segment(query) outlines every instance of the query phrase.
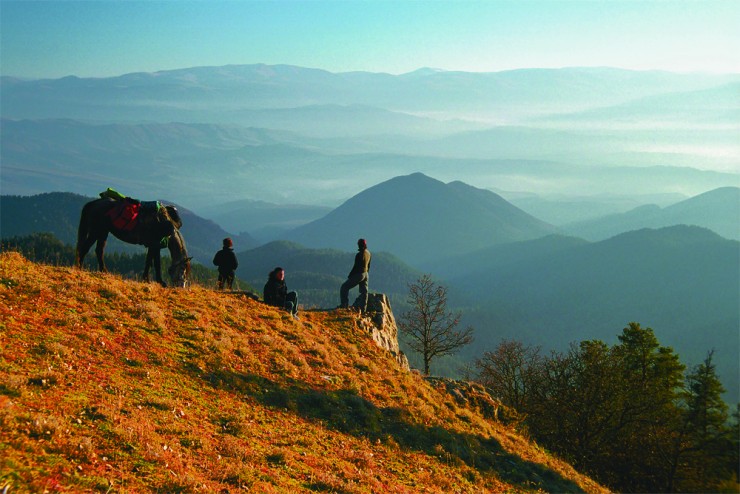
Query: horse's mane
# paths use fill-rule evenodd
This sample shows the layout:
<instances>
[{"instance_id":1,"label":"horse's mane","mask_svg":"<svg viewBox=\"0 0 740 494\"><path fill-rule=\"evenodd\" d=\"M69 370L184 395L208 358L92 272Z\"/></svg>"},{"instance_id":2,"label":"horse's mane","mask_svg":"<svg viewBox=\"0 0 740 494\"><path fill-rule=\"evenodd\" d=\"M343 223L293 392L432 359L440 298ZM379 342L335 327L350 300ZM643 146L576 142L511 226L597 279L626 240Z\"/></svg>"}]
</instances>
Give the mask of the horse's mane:
<instances>
[{"instance_id":1,"label":"horse's mane","mask_svg":"<svg viewBox=\"0 0 740 494\"><path fill-rule=\"evenodd\" d=\"M175 229L168 244L172 257L172 263L184 263L185 271L186 276L190 274L191 268L190 257L188 257L185 242L179 230L180 229Z\"/></svg>"},{"instance_id":2,"label":"horse's mane","mask_svg":"<svg viewBox=\"0 0 740 494\"><path fill-rule=\"evenodd\" d=\"M182 226L182 221L176 207L172 205L168 205L161 208L160 213L164 219L171 221L175 226L179 230Z\"/></svg>"}]
</instances>

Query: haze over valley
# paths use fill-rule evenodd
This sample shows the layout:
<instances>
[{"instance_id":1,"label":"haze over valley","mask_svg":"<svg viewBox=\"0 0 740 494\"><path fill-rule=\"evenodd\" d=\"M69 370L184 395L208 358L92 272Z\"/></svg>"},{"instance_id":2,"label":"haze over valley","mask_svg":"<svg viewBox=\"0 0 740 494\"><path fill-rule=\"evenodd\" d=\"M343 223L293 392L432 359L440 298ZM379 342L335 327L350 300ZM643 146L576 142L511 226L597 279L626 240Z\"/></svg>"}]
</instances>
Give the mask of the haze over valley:
<instances>
[{"instance_id":1,"label":"haze over valley","mask_svg":"<svg viewBox=\"0 0 740 494\"><path fill-rule=\"evenodd\" d=\"M397 76L371 73L337 73L291 66L251 65L197 68L90 79L71 77L53 80L25 80L3 76L0 92L2 107L3 194L31 194L60 189L87 195L111 183L175 201L195 210L215 211L218 205L246 199L276 204L334 207L364 189L396 176L420 172L446 182L458 180L514 198L523 195L574 206L561 222L589 219L583 209L602 214L620 212L670 196L675 201L723 186L737 186L740 145L737 140L738 75L706 75L600 69L536 69L484 74L423 70ZM601 208L576 208L574 198L604 197ZM232 225L248 232L253 225Z\"/></svg>"}]
</instances>

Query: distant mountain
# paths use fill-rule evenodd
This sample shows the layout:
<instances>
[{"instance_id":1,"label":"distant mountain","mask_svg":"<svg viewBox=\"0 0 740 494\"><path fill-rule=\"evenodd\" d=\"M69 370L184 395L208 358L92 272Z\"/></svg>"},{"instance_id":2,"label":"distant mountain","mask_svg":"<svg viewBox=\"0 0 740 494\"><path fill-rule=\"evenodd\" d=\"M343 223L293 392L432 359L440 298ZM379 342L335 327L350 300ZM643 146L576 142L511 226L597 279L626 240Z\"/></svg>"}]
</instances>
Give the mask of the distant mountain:
<instances>
[{"instance_id":1,"label":"distant mountain","mask_svg":"<svg viewBox=\"0 0 740 494\"><path fill-rule=\"evenodd\" d=\"M227 117L228 121L261 128L278 129L282 131L298 132L305 136L331 138L348 138L356 136L402 134L411 132L426 135L432 135L483 128L484 124L459 119L442 121L427 117L387 110L382 108L356 104L348 105L326 104L322 105L311 105L293 108L260 109L256 110L246 109L235 112Z\"/></svg>"},{"instance_id":2,"label":"distant mountain","mask_svg":"<svg viewBox=\"0 0 740 494\"><path fill-rule=\"evenodd\" d=\"M699 363L709 350L716 349L715 358L731 403L740 398L740 348L738 344L740 321L740 242L725 239L706 229L693 226L676 226L657 230L647 229L625 233L597 243L552 238L489 250L487 257L475 252L467 265L460 261L446 268L459 274L446 279L451 286L467 295L466 321L478 328L476 346L483 349L491 347L502 338L523 340L548 348L565 349L569 343L589 339L611 340L617 331L633 321L654 329L664 343L671 346L688 362Z\"/></svg>"},{"instance_id":3,"label":"distant mountain","mask_svg":"<svg viewBox=\"0 0 740 494\"><path fill-rule=\"evenodd\" d=\"M51 233L65 244L76 245L80 215L83 205L94 198L71 193L55 192L29 196L0 196L0 237L7 238L45 232ZM209 265L215 252L221 248L223 238L230 235L213 222L200 217L188 209L178 206L178 211L183 221L182 233L185 239L189 255L193 256L202 263ZM143 247L124 243L116 239L111 235L108 240L108 248L112 252L142 252ZM256 246L257 242L246 233L232 236L237 246L247 248ZM160 199L163 203L173 204L169 201ZM144 200L154 199L137 197Z\"/></svg>"},{"instance_id":4,"label":"distant mountain","mask_svg":"<svg viewBox=\"0 0 740 494\"><path fill-rule=\"evenodd\" d=\"M630 189L619 192L608 194L584 195L573 195L553 194L543 195L528 193L505 192L497 192L513 204L536 217L556 226L567 225L572 223L601 218L605 216L625 212L647 204L656 204L662 207L668 206L688 198L686 195L678 193L638 194L629 195Z\"/></svg>"},{"instance_id":5,"label":"distant mountain","mask_svg":"<svg viewBox=\"0 0 740 494\"><path fill-rule=\"evenodd\" d=\"M653 205L642 206L621 214L616 214L592 220L565 225L561 228L570 233L591 240L602 240L621 233L642 228L657 228L681 224L701 226L710 229L728 239L740 240L740 187L724 187L710 191L663 208Z\"/></svg>"},{"instance_id":6,"label":"distant mountain","mask_svg":"<svg viewBox=\"0 0 740 494\"><path fill-rule=\"evenodd\" d=\"M684 125L688 122L730 125L734 128L737 124L737 118L740 113L740 83L733 82L715 87L683 92L670 92L663 94L648 96L614 106L597 108L572 114L548 117L549 121L572 125L585 124L592 125L596 123L611 128L648 122L655 124Z\"/></svg>"},{"instance_id":7,"label":"distant mountain","mask_svg":"<svg viewBox=\"0 0 740 494\"><path fill-rule=\"evenodd\" d=\"M249 145L259 145L290 141L292 137L289 133L250 128L224 124L177 123L173 122L161 123L94 123L65 119L17 120L3 118L3 153L10 151L21 151L21 148L16 149L17 143L25 142L27 146L47 146L60 147L72 140L77 145L112 153L117 152L149 152L153 150L175 154L201 153L206 149L236 149Z\"/></svg>"},{"instance_id":8,"label":"distant mountain","mask_svg":"<svg viewBox=\"0 0 740 494\"><path fill-rule=\"evenodd\" d=\"M28 196L12 196L4 195L0 196L0 236L6 238L29 235L35 233L51 233L64 244L75 246L77 241L77 234L82 206L93 198L65 192L55 192Z\"/></svg>"},{"instance_id":9,"label":"distant mountain","mask_svg":"<svg viewBox=\"0 0 740 494\"><path fill-rule=\"evenodd\" d=\"M248 251L238 251L237 256L240 262L237 272L238 277L246 280L260 291L267 280L268 273L277 265L286 269L286 282L290 290L298 290L300 303L308 307L334 307L339 304L339 288L346 279L354 260L354 254L334 249L310 249L294 243L283 241L275 241ZM408 294L408 284L418 279L421 273L405 264L398 258L385 252L373 252L369 287L370 291L384 293L390 297L395 309L402 309Z\"/></svg>"},{"instance_id":10,"label":"distant mountain","mask_svg":"<svg viewBox=\"0 0 740 494\"><path fill-rule=\"evenodd\" d=\"M740 182L739 174L670 166L646 167L643 154L628 159L640 162L641 166L594 166L586 153L601 153L617 144L599 143L592 137L557 131L548 139L549 129L502 128L483 133L462 133L453 138L422 140L397 135L377 141L371 138L319 140L263 129L240 129L228 126L174 123L168 124L95 124L66 120L20 121L3 119L0 137L1 176L4 194L27 195L60 190L86 195L115 183L159 197L166 197L196 211L212 205L243 199L261 200L269 203L337 205L371 185L401 175L420 171L444 180L459 180L481 187L575 196L613 194L618 190L643 204L642 196L679 190L696 193ZM551 152L564 160L540 159ZM465 155L490 157L486 159L460 158ZM490 156L507 156L519 158L495 159ZM392 147L394 153L376 151ZM248 224L239 227L252 232ZM671 161L695 158L689 156Z\"/></svg>"},{"instance_id":11,"label":"distant mountain","mask_svg":"<svg viewBox=\"0 0 740 494\"><path fill-rule=\"evenodd\" d=\"M698 121L684 120L681 124L661 125L645 119L639 114L632 115L631 124L612 127L594 122L584 121L570 125L553 124L533 118L525 124L520 123L491 125L487 128L454 133L437 138L428 137L394 145L393 141L384 147L387 152L473 159L505 158L515 160L539 161L544 160L564 163L587 164L591 167L617 167L676 166L691 168L734 170L738 148L736 124L727 124L724 113L713 123L709 118Z\"/></svg>"},{"instance_id":12,"label":"distant mountain","mask_svg":"<svg viewBox=\"0 0 740 494\"><path fill-rule=\"evenodd\" d=\"M19 121L3 119L0 140L2 189L6 194L31 195L47 191L64 190L84 195L91 190L103 190L112 183L124 184L127 190L142 190L151 195L170 198L193 209L247 198L276 203L292 204L310 201L321 204L337 204L379 178L386 179L395 175L390 169L398 165L398 159L385 159L374 156L351 156L320 151L312 140L292 134L260 129L234 129L228 126L172 123L168 124L97 124L68 120ZM361 176L350 173L357 165L372 166L381 165ZM416 170L418 160L402 156L403 169Z\"/></svg>"},{"instance_id":13,"label":"distant mountain","mask_svg":"<svg viewBox=\"0 0 740 494\"><path fill-rule=\"evenodd\" d=\"M552 234L537 239L496 245L468 253L430 262L421 266L424 271L432 272L438 277L451 280L462 287L466 284L463 280L470 279L472 284L478 289L480 284L477 280L480 273L484 273L488 271L509 270L516 266L530 264L535 261L539 261L552 258L554 255L589 243L583 239L556 234Z\"/></svg>"},{"instance_id":14,"label":"distant mountain","mask_svg":"<svg viewBox=\"0 0 740 494\"><path fill-rule=\"evenodd\" d=\"M243 231L237 234L232 234L223 230L219 225L212 221L203 218L183 207L177 207L183 222L181 230L186 240L189 254L193 256L200 262L211 267L213 257L218 250L222 248L222 242L225 237L231 237L236 247L243 248L256 247L260 243L248 233Z\"/></svg>"},{"instance_id":15,"label":"distant mountain","mask_svg":"<svg viewBox=\"0 0 740 494\"><path fill-rule=\"evenodd\" d=\"M657 72L642 72L603 68L530 69L489 73L437 71L418 71L397 76L388 74L362 72L336 73L294 66L257 64L216 67L199 67L150 73L138 73L106 78L86 78L68 77L52 80L23 80L5 77L0 80L0 101L4 116L11 118L72 118L76 119L205 122L238 122L250 126L248 115L239 115L244 110L270 108L281 109L317 105L365 105L395 111L453 114L504 111L508 114L529 115L620 104L631 100L664 93L705 89L737 81L739 77Z\"/></svg>"},{"instance_id":16,"label":"distant mountain","mask_svg":"<svg viewBox=\"0 0 740 494\"><path fill-rule=\"evenodd\" d=\"M287 233L287 239L312 247L330 247L353 251L357 238L367 238L370 248L391 252L414 267L432 260L473 251L492 245L541 237L554 232L555 228L525 213L494 193L458 182L446 184L420 173L397 177L372 187L353 197L324 217Z\"/></svg>"},{"instance_id":17,"label":"distant mountain","mask_svg":"<svg viewBox=\"0 0 740 494\"><path fill-rule=\"evenodd\" d=\"M166 124L93 124L70 120L19 121L3 119L0 140L3 166L1 170L4 192L30 196L41 191L65 190L84 194L90 190L106 189L111 183L122 184L129 190L146 190L148 194L197 205L214 201L217 195L222 203L224 194L231 198L235 192L246 187L242 184L259 165L288 161L299 164L315 157L317 153L293 146L291 142L298 140L294 135L261 129L236 128L232 126L170 123ZM272 160L265 164L265 155Z\"/></svg>"},{"instance_id":18,"label":"distant mountain","mask_svg":"<svg viewBox=\"0 0 740 494\"><path fill-rule=\"evenodd\" d=\"M331 207L295 204L281 204L246 199L242 200L210 205L199 209L199 213L211 219L228 230L234 232L249 231L251 235L261 239L274 240L286 231L315 220L324 216L331 211Z\"/></svg>"}]
</instances>

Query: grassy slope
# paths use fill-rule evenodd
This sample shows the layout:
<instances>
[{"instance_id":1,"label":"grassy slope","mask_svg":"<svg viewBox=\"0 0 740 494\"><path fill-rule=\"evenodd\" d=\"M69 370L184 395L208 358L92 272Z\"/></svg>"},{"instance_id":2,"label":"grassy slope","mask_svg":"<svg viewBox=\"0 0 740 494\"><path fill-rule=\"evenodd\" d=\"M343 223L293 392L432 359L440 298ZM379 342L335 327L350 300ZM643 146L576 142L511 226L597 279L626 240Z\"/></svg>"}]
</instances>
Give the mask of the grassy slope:
<instances>
[{"instance_id":1,"label":"grassy slope","mask_svg":"<svg viewBox=\"0 0 740 494\"><path fill-rule=\"evenodd\" d=\"M404 372L358 328L353 315L336 311L303 313L301 322L249 299L195 287L184 291L124 280L116 276L34 264L16 253L0 253L0 488L9 483L11 492L88 491L233 492L245 487L260 492L403 492L604 491L601 487L503 425L486 420L477 411L459 407L450 396L430 386L415 373Z\"/></svg>"}]
</instances>

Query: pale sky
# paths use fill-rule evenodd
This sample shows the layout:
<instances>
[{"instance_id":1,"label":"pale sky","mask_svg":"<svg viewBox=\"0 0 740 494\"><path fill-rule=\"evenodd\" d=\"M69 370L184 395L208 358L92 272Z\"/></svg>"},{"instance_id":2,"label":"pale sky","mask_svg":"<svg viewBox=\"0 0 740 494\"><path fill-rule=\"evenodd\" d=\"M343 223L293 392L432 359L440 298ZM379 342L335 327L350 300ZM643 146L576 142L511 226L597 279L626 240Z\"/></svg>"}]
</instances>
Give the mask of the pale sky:
<instances>
[{"instance_id":1,"label":"pale sky","mask_svg":"<svg viewBox=\"0 0 740 494\"><path fill-rule=\"evenodd\" d=\"M36 78L56 78L66 76L99 77L201 66L262 63L285 64L324 69L332 72L365 71L400 74L424 67L479 72L538 67L605 66L642 70L655 69L682 72L740 72L740 0L651 1L647 0L528 0L450 1L361 0L167 1L90 0L86 1L0 1L0 74Z\"/></svg>"}]
</instances>

